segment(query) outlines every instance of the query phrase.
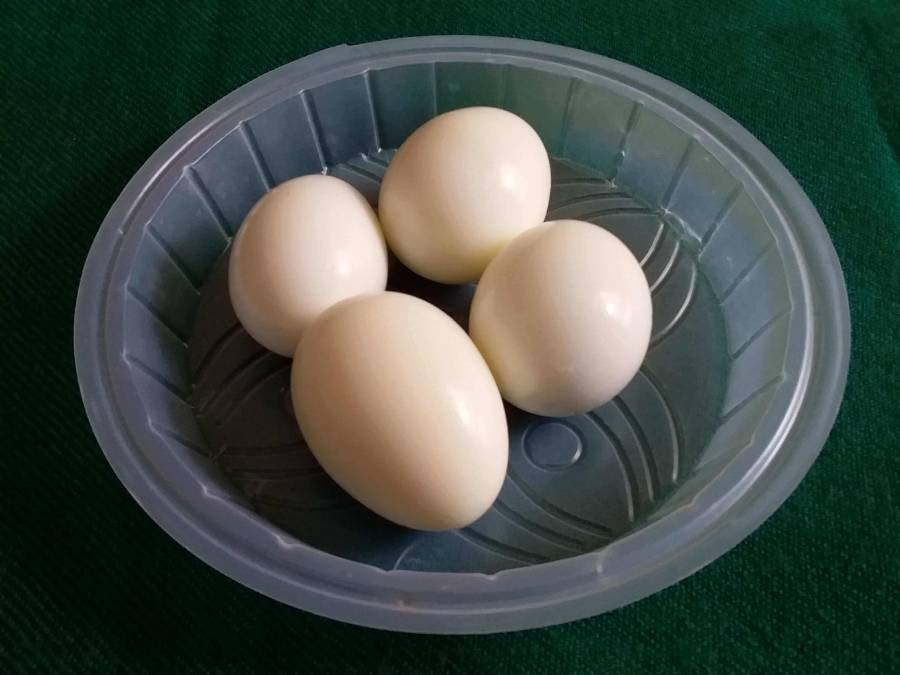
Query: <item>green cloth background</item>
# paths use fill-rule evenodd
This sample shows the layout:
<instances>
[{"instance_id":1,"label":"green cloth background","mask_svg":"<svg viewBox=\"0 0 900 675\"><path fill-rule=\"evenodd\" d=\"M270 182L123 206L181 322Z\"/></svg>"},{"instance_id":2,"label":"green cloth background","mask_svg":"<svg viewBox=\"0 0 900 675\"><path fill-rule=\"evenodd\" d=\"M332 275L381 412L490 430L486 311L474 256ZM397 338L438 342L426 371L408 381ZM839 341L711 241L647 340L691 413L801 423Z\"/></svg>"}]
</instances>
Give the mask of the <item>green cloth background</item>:
<instances>
[{"instance_id":1,"label":"green cloth background","mask_svg":"<svg viewBox=\"0 0 900 675\"><path fill-rule=\"evenodd\" d=\"M250 673L265 672L477 673L665 673L900 672L900 368L900 4L896 2L565 2L561 0L441 0L428 7L391 1L293 3L280 0L168 2L0 2L0 577L0 672ZM766 524L726 556L678 585L620 611L562 626L515 634L460 638L393 634L344 625L280 605L225 578L185 551L152 522L122 488L97 447L83 412L74 372L70 330L82 261L109 206L137 167L178 127L235 87L280 64L334 44L427 34L500 34L558 43L614 57L670 79L713 103L744 125L774 152L801 183L824 218L844 267L853 317L853 348L846 400L826 448L798 490Z\"/></svg>"}]
</instances>

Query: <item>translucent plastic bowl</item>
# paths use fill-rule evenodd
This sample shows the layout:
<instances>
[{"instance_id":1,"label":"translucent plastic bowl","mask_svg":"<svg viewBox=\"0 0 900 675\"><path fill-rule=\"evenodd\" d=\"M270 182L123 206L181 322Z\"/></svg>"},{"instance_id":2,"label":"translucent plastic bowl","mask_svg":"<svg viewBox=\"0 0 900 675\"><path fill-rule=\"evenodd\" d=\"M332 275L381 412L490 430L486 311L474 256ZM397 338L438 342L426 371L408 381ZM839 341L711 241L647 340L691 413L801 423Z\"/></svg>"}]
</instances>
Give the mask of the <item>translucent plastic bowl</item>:
<instances>
[{"instance_id":1,"label":"translucent plastic bowl","mask_svg":"<svg viewBox=\"0 0 900 675\"><path fill-rule=\"evenodd\" d=\"M823 445L840 403L847 368L849 329L847 299L838 261L818 215L795 181L763 146L726 115L669 82L609 59L557 46L497 38L445 37L400 40L326 50L270 72L227 96L184 126L151 157L122 192L99 231L84 268L75 320L76 363L85 406L100 444L121 481L150 515L181 544L221 572L280 601L339 620L396 630L451 633L505 631L562 622L616 608L674 583L727 551L770 515L797 485ZM479 522L456 533L417 533L389 524L354 503L323 474L302 442L287 400L288 362L256 346L235 321L224 284L229 240L250 207L268 188L295 175L327 170L354 183L374 201L389 154L420 124L440 111L477 104L506 107L535 126L555 160L551 215L596 221L621 236L641 260L653 290L655 330L646 364L621 397L588 415L561 420L540 419L509 408L511 439L509 477L496 504ZM464 323L472 288L428 284L395 264L391 285L429 298Z\"/></svg>"}]
</instances>

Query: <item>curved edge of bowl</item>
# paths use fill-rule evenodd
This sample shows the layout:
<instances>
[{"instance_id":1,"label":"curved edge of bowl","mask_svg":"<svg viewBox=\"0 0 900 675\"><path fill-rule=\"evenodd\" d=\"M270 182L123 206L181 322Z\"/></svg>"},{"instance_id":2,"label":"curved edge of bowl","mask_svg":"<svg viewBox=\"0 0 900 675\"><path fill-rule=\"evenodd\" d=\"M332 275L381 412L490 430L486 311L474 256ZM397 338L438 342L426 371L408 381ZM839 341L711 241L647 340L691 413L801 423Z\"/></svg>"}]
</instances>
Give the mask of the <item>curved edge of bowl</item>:
<instances>
[{"instance_id":1,"label":"curved edge of bowl","mask_svg":"<svg viewBox=\"0 0 900 675\"><path fill-rule=\"evenodd\" d=\"M235 90L183 126L152 155L126 185L101 226L88 254L76 301L74 336L76 371L88 418L100 445L118 478L150 517L184 547L222 573L270 597L333 619L381 629L428 633L486 633L534 628L583 618L629 604L681 580L727 552L765 521L792 493L819 454L838 413L847 377L850 333L849 303L838 259L821 219L800 186L769 150L729 116L679 86L637 68L601 56L566 47L509 38L461 36L406 38L353 46L339 46L313 54L269 72ZM682 106L728 136L744 162L753 164L753 174L768 174L784 200L805 221L815 226L794 230L805 248L810 287L818 300L814 318L814 353L830 355L811 370L809 386L819 391L813 406L805 397L783 442L792 444L792 450L761 469L769 480L758 480L732 506L729 521L706 531L698 546L683 548L634 583L595 588L592 592L497 609L427 611L408 606L384 606L298 586L237 553L204 532L148 481L140 465L123 449L127 444L127 430L118 426L103 376L101 289L105 262L123 242L119 226L144 198L147 187L191 138L218 121L242 101L247 92L282 79L299 67L313 68L383 53L386 49L429 50L472 48L484 49L501 51L525 52L586 65L595 64L650 85L671 99L668 103Z\"/></svg>"}]
</instances>

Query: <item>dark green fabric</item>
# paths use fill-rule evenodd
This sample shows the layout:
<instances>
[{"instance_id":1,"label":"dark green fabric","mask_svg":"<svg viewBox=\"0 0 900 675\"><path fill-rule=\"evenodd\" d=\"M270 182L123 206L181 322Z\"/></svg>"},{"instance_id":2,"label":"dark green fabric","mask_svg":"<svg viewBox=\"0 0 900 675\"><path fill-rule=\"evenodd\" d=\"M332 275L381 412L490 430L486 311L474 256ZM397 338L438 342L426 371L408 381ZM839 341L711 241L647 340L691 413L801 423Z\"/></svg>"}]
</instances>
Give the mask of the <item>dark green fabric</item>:
<instances>
[{"instance_id":1,"label":"dark green fabric","mask_svg":"<svg viewBox=\"0 0 900 675\"><path fill-rule=\"evenodd\" d=\"M900 10L897 2L774 2L568 3L562 0L440 1L429 7L386 1L295 3L277 0L123 3L0 1L0 367L0 672L525 672L883 673L900 670L900 550L898 546L900 271ZM847 277L854 325L850 380L842 412L824 452L795 494L764 526L725 557L682 583L624 610L573 624L519 634L461 638L397 635L343 625L288 608L245 589L204 565L166 536L125 493L100 453L83 414L73 368L71 332L75 295L83 259L104 214L132 173L175 129L234 87L280 64L328 46L408 35L441 33L509 35L565 44L617 58L666 77L712 102L743 124L774 152L803 185L828 226Z\"/></svg>"}]
</instances>

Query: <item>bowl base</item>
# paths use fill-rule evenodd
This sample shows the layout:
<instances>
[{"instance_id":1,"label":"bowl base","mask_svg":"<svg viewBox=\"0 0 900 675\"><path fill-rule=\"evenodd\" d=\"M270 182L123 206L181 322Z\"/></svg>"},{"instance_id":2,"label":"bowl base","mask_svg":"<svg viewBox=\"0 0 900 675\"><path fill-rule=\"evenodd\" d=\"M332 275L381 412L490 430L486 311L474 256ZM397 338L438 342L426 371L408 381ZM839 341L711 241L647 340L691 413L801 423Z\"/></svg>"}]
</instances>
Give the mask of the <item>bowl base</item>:
<instances>
[{"instance_id":1,"label":"bowl base","mask_svg":"<svg viewBox=\"0 0 900 675\"><path fill-rule=\"evenodd\" d=\"M641 262L651 286L654 303L654 332L646 364L625 391L610 403L585 415L550 420L509 407L510 455L508 475L496 504L477 523L457 531L437 533L414 532L383 520L350 498L324 473L305 444L294 419L290 399L290 360L269 352L254 342L238 323L228 299L226 250L202 287L196 322L189 343L191 401L211 456L257 512L299 540L333 554L386 569L492 573L508 568L557 560L600 548L643 522L689 472L714 429L726 382L708 378L710 373L725 373L723 321L713 295L698 271L689 240L664 214L649 208L601 174L566 161L554 160L549 219L576 218L600 224L622 239ZM446 311L465 328L474 285L448 286L422 279L392 259L389 288L422 297ZM328 172L353 184L376 206L379 184L392 153L384 152L336 165Z\"/></svg>"}]
</instances>

